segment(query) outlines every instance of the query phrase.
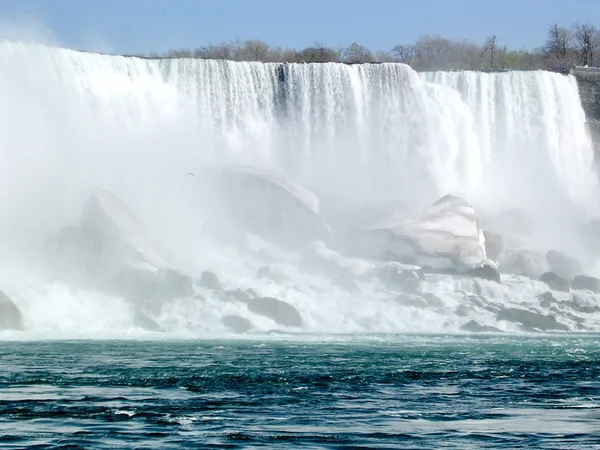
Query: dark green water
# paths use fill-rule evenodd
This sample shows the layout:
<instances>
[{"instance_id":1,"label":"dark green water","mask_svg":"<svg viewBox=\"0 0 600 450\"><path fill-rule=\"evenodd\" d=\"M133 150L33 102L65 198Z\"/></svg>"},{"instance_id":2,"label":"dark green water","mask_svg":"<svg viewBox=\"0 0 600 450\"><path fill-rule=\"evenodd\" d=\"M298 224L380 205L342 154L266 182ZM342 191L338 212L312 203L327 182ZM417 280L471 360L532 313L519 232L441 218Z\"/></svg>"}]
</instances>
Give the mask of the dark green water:
<instances>
[{"instance_id":1,"label":"dark green water","mask_svg":"<svg viewBox=\"0 0 600 450\"><path fill-rule=\"evenodd\" d=\"M600 335L574 335L552 337L386 336L352 337L303 337L296 340L266 338L262 341L96 341L0 342L0 448L252 448L256 447L351 448L543 448L547 449L600 448Z\"/></svg>"}]
</instances>

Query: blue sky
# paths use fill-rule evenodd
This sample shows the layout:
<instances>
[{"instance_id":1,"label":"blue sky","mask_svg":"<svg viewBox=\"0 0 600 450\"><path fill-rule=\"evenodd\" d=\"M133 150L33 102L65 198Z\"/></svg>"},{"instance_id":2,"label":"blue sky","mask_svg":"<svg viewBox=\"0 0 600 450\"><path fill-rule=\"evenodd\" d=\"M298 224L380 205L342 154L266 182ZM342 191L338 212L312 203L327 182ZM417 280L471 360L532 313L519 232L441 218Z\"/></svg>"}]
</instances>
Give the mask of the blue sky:
<instances>
[{"instance_id":1,"label":"blue sky","mask_svg":"<svg viewBox=\"0 0 600 450\"><path fill-rule=\"evenodd\" d=\"M493 34L497 35L499 43L514 48L534 48L544 43L548 26L557 23L569 26L576 22L591 22L600 27L600 0L300 0L0 0L0 38L17 39L34 38L53 42L66 47L86 50L129 54L199 46L206 43L237 39L260 39L274 46L301 48L318 41L334 47L344 47L355 41L373 49L389 49L398 43L410 43L422 34L438 34L452 38L467 38L480 41Z\"/></svg>"}]
</instances>

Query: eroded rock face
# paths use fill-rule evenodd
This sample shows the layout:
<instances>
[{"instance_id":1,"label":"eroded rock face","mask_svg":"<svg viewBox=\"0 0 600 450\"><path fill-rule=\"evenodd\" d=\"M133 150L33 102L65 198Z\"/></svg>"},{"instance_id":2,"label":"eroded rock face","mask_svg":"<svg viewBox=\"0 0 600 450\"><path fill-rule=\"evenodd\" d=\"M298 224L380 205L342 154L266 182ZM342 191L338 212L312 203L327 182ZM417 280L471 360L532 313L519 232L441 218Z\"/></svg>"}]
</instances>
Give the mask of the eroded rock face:
<instances>
[{"instance_id":1,"label":"eroded rock face","mask_svg":"<svg viewBox=\"0 0 600 450\"><path fill-rule=\"evenodd\" d=\"M380 259L391 259L403 263L432 268L434 270L454 270L461 272L482 264L486 259L483 233L478 229L473 208L464 199L453 196L445 196L424 210L405 214L401 217L393 216L393 224L389 219L384 223L376 223L357 231L350 236L349 248L364 257Z\"/></svg>"},{"instance_id":2,"label":"eroded rock face","mask_svg":"<svg viewBox=\"0 0 600 450\"><path fill-rule=\"evenodd\" d=\"M484 229L483 234L485 239L485 243L486 257L490 260L495 262L499 262L504 252L504 238L499 234L489 230Z\"/></svg>"},{"instance_id":3,"label":"eroded rock face","mask_svg":"<svg viewBox=\"0 0 600 450\"><path fill-rule=\"evenodd\" d=\"M578 290L588 290L600 295L600 279L593 277L582 275L578 275L580 276L575 276L571 283L572 288Z\"/></svg>"},{"instance_id":4,"label":"eroded rock face","mask_svg":"<svg viewBox=\"0 0 600 450\"><path fill-rule=\"evenodd\" d=\"M22 314L10 297L0 290L0 330L24 330L24 324Z\"/></svg>"},{"instance_id":5,"label":"eroded rock face","mask_svg":"<svg viewBox=\"0 0 600 450\"><path fill-rule=\"evenodd\" d=\"M142 225L128 206L117 196L104 190L97 189L92 193L85 206L79 223L75 226L65 227L51 239L50 248L62 269L62 275L79 277L113 294L137 298L162 299L166 300L192 295L194 291L191 279L171 265L157 243L146 234Z\"/></svg>"},{"instance_id":6,"label":"eroded rock face","mask_svg":"<svg viewBox=\"0 0 600 450\"><path fill-rule=\"evenodd\" d=\"M331 230L319 215L319 198L307 189L287 178L282 174L246 166L233 165L224 167L219 172L216 179L230 207L232 215L244 230L261 236L272 241L288 247L303 247L313 240L329 241Z\"/></svg>"}]
</instances>

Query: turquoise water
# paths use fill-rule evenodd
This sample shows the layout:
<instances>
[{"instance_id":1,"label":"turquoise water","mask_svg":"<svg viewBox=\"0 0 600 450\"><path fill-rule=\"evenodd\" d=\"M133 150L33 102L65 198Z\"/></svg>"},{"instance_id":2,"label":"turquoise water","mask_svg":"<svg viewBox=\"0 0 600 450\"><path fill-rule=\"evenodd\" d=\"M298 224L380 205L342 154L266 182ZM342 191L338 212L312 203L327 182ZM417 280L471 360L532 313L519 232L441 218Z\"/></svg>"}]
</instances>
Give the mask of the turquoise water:
<instances>
[{"instance_id":1,"label":"turquoise water","mask_svg":"<svg viewBox=\"0 0 600 450\"><path fill-rule=\"evenodd\" d=\"M5 341L0 344L0 440L2 448L251 448L255 447L352 448L542 448L550 449L600 448L600 335L520 337L516 336L298 336L266 336L258 340L156 341Z\"/></svg>"}]
</instances>

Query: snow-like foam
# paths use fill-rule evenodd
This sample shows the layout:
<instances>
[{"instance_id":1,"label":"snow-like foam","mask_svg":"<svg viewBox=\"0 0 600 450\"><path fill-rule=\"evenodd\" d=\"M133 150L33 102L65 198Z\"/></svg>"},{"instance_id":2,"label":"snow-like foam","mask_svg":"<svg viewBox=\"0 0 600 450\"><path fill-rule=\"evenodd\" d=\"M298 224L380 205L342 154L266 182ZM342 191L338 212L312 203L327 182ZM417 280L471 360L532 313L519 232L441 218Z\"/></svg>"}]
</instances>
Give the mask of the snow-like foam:
<instances>
[{"instance_id":1,"label":"snow-like foam","mask_svg":"<svg viewBox=\"0 0 600 450\"><path fill-rule=\"evenodd\" d=\"M464 301L465 279L441 276L425 282L426 289L442 300L442 308L424 309L403 305L376 279L363 279L349 287L327 270L306 270L301 254L291 253L213 221L223 206L205 189L199 176L184 176L205 166L236 164L277 171L320 196L319 211L333 224L344 223L348 213L366 204L391 200L422 207L449 193L463 196L479 210L494 213L506 207L520 207L545 220L549 232L542 244L549 248L558 238L567 241L565 221L583 221L596 213L597 182L591 167L593 153L574 77L542 72L418 74L405 65L271 64L183 59L155 60L83 53L40 45L0 42L0 245L0 286L22 310L28 336L213 336L228 332L219 320L227 313L250 317L258 332L280 328L269 319L249 312L246 304L220 302L215 294L196 288L206 300L184 299L168 303L156 318L163 332L136 331L126 300L52 279L41 255L47 235L78 221L90 191L100 187L116 194L132 207L149 235L160 244L169 261L196 278L204 269L217 273L227 289L254 288L262 295L279 298L298 308L304 320L302 332L331 333L382 332L454 332L466 321L454 312ZM504 306L540 302L534 297L544 289L533 281L516 278L500 286L481 280L485 295ZM266 263L285 280L276 284L256 277L256 270ZM476 307L469 316L487 325L494 314ZM585 325L596 330L600 319L590 314ZM508 322L494 325L511 332ZM0 332L0 336L14 336L16 332ZM370 262L353 261L354 268Z\"/></svg>"}]
</instances>

